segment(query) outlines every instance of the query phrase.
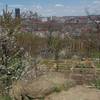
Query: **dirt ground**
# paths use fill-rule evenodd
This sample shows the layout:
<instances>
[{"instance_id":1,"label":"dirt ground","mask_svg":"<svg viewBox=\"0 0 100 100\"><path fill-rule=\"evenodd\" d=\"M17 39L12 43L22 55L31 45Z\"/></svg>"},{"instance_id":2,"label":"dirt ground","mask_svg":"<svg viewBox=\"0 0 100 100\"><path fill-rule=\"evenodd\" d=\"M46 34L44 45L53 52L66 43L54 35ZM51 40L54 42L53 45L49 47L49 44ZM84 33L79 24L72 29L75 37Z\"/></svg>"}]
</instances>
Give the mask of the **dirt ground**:
<instances>
[{"instance_id":1,"label":"dirt ground","mask_svg":"<svg viewBox=\"0 0 100 100\"><path fill-rule=\"evenodd\" d=\"M77 86L75 87L74 87L70 89L67 91L62 91L58 93L54 93L45 98L45 100L100 100L100 90L94 89L95 88L90 88L86 86Z\"/></svg>"}]
</instances>

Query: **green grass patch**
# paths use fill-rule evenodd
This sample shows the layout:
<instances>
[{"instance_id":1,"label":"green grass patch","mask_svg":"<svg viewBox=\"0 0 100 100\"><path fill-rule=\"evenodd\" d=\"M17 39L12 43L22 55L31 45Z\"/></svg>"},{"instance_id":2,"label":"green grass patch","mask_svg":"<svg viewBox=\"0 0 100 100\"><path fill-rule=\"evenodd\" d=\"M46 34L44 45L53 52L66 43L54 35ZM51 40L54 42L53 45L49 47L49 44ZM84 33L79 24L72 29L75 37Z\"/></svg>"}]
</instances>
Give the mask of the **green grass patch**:
<instances>
[{"instance_id":1,"label":"green grass patch","mask_svg":"<svg viewBox=\"0 0 100 100\"><path fill-rule=\"evenodd\" d=\"M100 89L100 79L96 79L98 80L93 81L94 86L98 89Z\"/></svg>"},{"instance_id":2,"label":"green grass patch","mask_svg":"<svg viewBox=\"0 0 100 100\"><path fill-rule=\"evenodd\" d=\"M8 96L0 96L0 100L13 100Z\"/></svg>"},{"instance_id":3,"label":"green grass patch","mask_svg":"<svg viewBox=\"0 0 100 100\"><path fill-rule=\"evenodd\" d=\"M91 57L94 58L99 58L100 56L100 52L97 52L95 51L91 53Z\"/></svg>"},{"instance_id":4,"label":"green grass patch","mask_svg":"<svg viewBox=\"0 0 100 100\"><path fill-rule=\"evenodd\" d=\"M95 63L96 67L99 68L100 68L100 63Z\"/></svg>"}]
</instances>

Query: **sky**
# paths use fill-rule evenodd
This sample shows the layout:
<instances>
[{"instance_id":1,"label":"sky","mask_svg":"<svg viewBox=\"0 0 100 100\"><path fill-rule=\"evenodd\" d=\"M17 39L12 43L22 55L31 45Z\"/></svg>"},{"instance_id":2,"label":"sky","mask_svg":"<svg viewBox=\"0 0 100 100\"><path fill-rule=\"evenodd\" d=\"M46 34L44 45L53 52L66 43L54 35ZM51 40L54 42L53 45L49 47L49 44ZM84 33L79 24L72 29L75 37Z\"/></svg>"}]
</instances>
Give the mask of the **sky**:
<instances>
[{"instance_id":1,"label":"sky","mask_svg":"<svg viewBox=\"0 0 100 100\"><path fill-rule=\"evenodd\" d=\"M7 4L10 10L14 10L16 8L20 8L22 12L28 10L32 10L33 12L37 12L41 15L46 16L81 16L86 15L86 10L88 10L90 14L100 14L100 0L0 0L0 14L2 14L2 9L5 8L6 3Z\"/></svg>"}]
</instances>

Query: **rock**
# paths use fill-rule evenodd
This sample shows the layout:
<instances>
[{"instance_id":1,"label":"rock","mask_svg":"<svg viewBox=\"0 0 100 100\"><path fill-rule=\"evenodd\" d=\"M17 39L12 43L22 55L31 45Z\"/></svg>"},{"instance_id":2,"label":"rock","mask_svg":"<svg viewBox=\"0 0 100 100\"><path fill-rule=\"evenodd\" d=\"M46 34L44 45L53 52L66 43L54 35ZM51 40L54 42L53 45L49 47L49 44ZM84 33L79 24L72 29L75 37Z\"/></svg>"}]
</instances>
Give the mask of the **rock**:
<instances>
[{"instance_id":1,"label":"rock","mask_svg":"<svg viewBox=\"0 0 100 100\"><path fill-rule=\"evenodd\" d=\"M19 99L17 100L22 100L21 96L26 96L34 98L41 98L46 96L54 92L63 90L64 88L65 90L68 89L70 87L74 86L76 85L74 81L66 78L64 74L56 72L53 72L49 73L40 77L36 79L35 79L31 82L26 83L22 81L17 81L16 84L13 85L11 92L11 96L14 98Z\"/></svg>"}]
</instances>

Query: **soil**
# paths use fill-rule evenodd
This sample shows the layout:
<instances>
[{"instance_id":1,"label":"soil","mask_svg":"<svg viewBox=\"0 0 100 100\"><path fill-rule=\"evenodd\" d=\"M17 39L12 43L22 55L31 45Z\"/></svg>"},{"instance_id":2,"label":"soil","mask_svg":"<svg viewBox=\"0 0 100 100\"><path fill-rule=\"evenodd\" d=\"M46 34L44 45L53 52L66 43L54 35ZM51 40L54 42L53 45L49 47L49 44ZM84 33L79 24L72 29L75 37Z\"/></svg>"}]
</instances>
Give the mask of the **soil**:
<instances>
[{"instance_id":1,"label":"soil","mask_svg":"<svg viewBox=\"0 0 100 100\"><path fill-rule=\"evenodd\" d=\"M45 98L45 100L100 100L100 90L98 90L94 88L90 88L86 86L77 86L75 87L74 87L70 89L67 91L62 91L58 93L54 93Z\"/></svg>"}]
</instances>

